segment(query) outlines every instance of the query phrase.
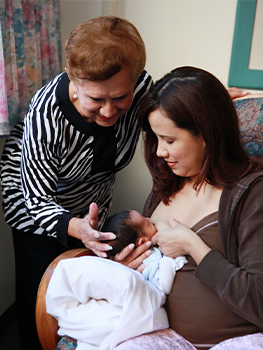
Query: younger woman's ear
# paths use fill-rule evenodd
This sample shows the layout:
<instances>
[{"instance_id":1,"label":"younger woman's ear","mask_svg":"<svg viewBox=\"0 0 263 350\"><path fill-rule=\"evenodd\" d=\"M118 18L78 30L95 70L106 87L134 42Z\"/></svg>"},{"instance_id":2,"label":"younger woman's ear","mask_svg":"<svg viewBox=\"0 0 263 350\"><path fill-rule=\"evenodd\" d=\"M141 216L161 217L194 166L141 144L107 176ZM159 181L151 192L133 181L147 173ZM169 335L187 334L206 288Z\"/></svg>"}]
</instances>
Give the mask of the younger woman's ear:
<instances>
[{"instance_id":1,"label":"younger woman's ear","mask_svg":"<svg viewBox=\"0 0 263 350\"><path fill-rule=\"evenodd\" d=\"M146 237L144 236L142 236L138 238L136 244L136 246L139 246L143 244L148 241L150 240Z\"/></svg>"}]
</instances>

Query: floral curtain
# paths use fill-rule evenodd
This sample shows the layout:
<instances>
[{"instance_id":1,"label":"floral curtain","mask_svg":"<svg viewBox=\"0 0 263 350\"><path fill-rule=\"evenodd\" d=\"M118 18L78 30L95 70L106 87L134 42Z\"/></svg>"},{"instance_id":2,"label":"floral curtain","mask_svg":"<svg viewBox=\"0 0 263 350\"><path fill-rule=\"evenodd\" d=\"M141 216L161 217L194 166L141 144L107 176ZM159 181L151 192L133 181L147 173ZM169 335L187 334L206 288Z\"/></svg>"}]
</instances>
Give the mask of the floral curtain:
<instances>
[{"instance_id":1,"label":"floral curtain","mask_svg":"<svg viewBox=\"0 0 263 350\"><path fill-rule=\"evenodd\" d=\"M0 0L0 28L1 32L0 39L0 135L5 136L9 134L13 126L18 122L23 119L27 111L30 100L35 92L61 71L61 47L59 17L59 0Z\"/></svg>"}]
</instances>

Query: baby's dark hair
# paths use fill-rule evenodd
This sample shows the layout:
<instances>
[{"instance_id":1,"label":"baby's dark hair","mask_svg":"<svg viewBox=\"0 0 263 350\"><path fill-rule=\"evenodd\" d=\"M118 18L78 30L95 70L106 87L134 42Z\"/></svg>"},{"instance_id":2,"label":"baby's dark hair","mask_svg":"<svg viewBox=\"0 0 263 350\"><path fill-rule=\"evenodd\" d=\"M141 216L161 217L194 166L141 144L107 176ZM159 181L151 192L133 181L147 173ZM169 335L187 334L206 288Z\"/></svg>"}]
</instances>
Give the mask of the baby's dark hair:
<instances>
[{"instance_id":1,"label":"baby's dark hair","mask_svg":"<svg viewBox=\"0 0 263 350\"><path fill-rule=\"evenodd\" d=\"M106 221L102 229L103 232L112 232L116 235L116 239L107 241L110 246L112 246L112 250L107 252L109 258L114 256L118 253L128 245L132 243L136 244L137 239L141 236L137 226L132 222L131 214L130 216L131 211L121 211L109 217Z\"/></svg>"}]
</instances>

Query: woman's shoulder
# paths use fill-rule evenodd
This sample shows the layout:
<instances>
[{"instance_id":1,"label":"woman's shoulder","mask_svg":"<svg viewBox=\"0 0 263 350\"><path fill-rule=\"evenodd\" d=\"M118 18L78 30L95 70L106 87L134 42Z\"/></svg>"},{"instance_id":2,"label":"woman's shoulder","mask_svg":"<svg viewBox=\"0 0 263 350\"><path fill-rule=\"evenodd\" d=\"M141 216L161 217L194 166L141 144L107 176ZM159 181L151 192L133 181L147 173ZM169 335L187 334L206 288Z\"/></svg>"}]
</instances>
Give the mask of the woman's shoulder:
<instances>
[{"instance_id":1,"label":"woman's shoulder","mask_svg":"<svg viewBox=\"0 0 263 350\"><path fill-rule=\"evenodd\" d=\"M224 187L221 197L220 202L219 209L220 217L226 213L230 217L237 207L248 194L251 193L251 189L253 188L253 196L262 197L262 203L263 201L263 169L252 172L245 176L234 185L232 186L228 186ZM255 185L259 189L255 191Z\"/></svg>"},{"instance_id":2,"label":"woman's shoulder","mask_svg":"<svg viewBox=\"0 0 263 350\"><path fill-rule=\"evenodd\" d=\"M250 186L257 181L263 181L263 169L259 169L259 170L254 171L248 174L241 179L236 185L236 187L244 187L244 189L249 189Z\"/></svg>"},{"instance_id":3,"label":"woman's shoulder","mask_svg":"<svg viewBox=\"0 0 263 350\"><path fill-rule=\"evenodd\" d=\"M67 75L66 73L62 73L56 76L38 90L32 98L29 107L29 112L35 109L36 107L39 111L42 108L46 109L47 108L43 106L50 106L51 95L52 96L54 96L53 101L57 101L57 97L56 94L57 88L60 82L63 81L67 80Z\"/></svg>"},{"instance_id":4,"label":"woman's shoulder","mask_svg":"<svg viewBox=\"0 0 263 350\"><path fill-rule=\"evenodd\" d=\"M263 180L263 169L259 169L259 170L254 171L246 175L238 181L232 186L226 186L223 191L222 196L226 194L227 193L232 193L233 198L234 197L237 197L236 193L238 192L242 193L249 190L250 186L254 183L259 181L262 182Z\"/></svg>"},{"instance_id":5,"label":"woman's shoulder","mask_svg":"<svg viewBox=\"0 0 263 350\"><path fill-rule=\"evenodd\" d=\"M143 70L138 79L135 85L135 91L144 90L146 90L147 91L151 86L153 82L151 75L145 70Z\"/></svg>"}]
</instances>

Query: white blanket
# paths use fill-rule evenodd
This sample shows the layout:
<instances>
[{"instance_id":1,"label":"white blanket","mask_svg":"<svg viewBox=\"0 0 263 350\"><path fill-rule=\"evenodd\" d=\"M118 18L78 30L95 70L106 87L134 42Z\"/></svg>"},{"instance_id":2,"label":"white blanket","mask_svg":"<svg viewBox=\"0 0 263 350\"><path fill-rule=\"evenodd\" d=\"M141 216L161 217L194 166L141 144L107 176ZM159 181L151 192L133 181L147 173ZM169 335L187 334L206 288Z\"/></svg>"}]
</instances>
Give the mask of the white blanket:
<instances>
[{"instance_id":1,"label":"white blanket","mask_svg":"<svg viewBox=\"0 0 263 350\"><path fill-rule=\"evenodd\" d=\"M47 312L58 320L59 329L58 333L60 336L67 335L77 340L77 350L108 350L112 349L125 340L139 335L157 330L168 328L168 322L166 313L163 307L166 295L144 279L140 273L118 263L101 258L88 256L63 260L56 267L50 281L46 296Z\"/></svg>"}]
</instances>

